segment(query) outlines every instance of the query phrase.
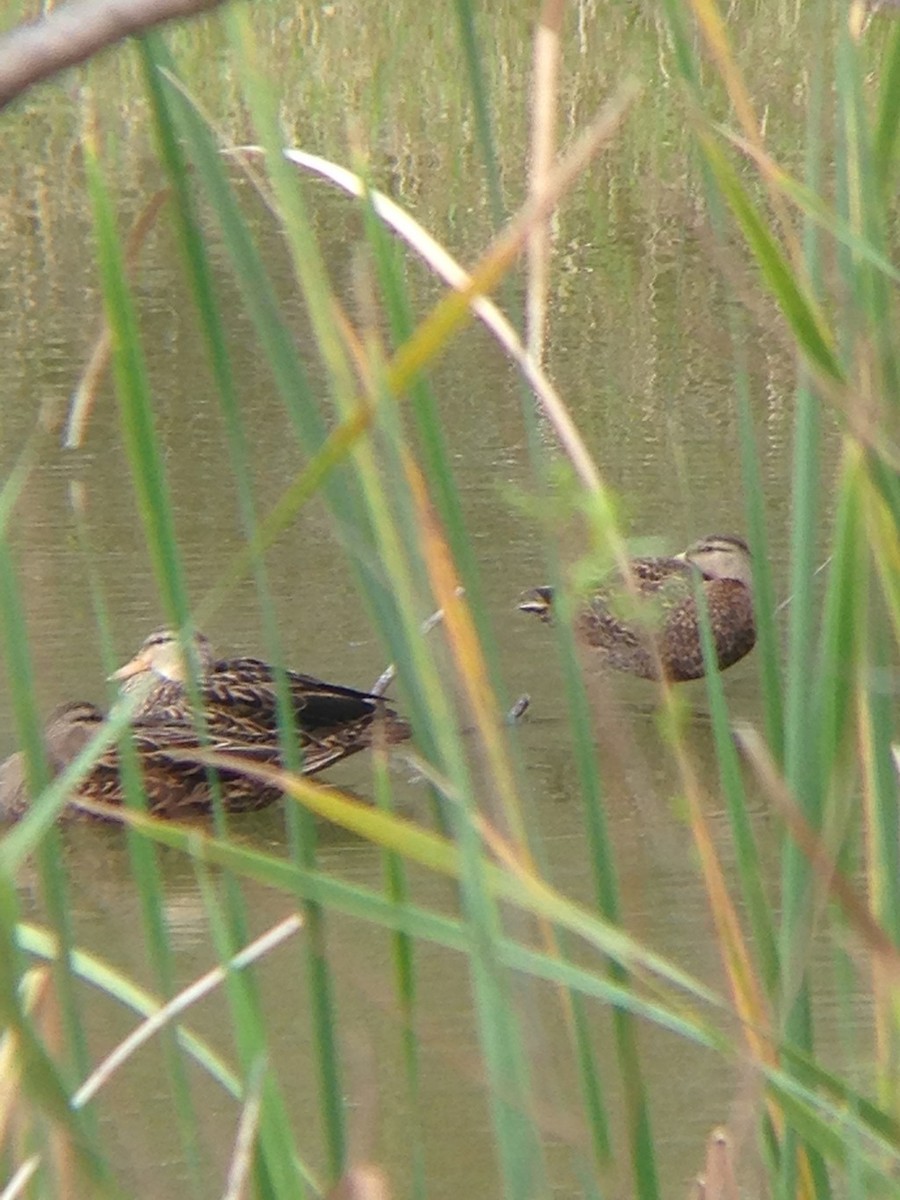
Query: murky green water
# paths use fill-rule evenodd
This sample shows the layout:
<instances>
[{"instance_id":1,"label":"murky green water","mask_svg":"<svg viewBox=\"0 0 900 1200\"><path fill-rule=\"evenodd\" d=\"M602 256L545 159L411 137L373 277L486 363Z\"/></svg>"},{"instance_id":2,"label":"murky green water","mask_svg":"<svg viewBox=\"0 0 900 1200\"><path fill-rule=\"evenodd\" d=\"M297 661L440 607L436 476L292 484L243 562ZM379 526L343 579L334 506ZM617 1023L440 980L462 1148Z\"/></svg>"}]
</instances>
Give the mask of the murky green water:
<instances>
[{"instance_id":1,"label":"murky green water","mask_svg":"<svg viewBox=\"0 0 900 1200\"><path fill-rule=\"evenodd\" d=\"M633 536L657 536L673 551L703 533L744 529L727 311L734 298L722 281L687 163L672 173L682 132L657 95L572 201L557 231L548 367L609 482L620 494ZM517 377L482 331L464 333L434 377L495 624L497 648L510 696L530 692L533 709L520 734L536 825L552 877L563 891L593 905L592 876L562 714L562 686L552 632L512 610L520 589L545 579L539 533L511 495L528 491L530 478ZM101 395L83 450L66 453L47 435L17 508L13 532L40 701L48 710L64 698L106 698L91 593L92 569L124 659L162 616L130 486L111 390ZM39 418L63 411L99 322L87 200L64 136L53 161L39 165L38 142L24 135L15 149L23 174L0 204L0 288L0 462L8 470ZM710 920L677 799L675 777L653 719L654 688L629 680L617 690L618 714L598 694L597 743L616 742L607 801L628 928L658 951L717 986L722 978ZM172 235L163 222L150 237L136 290L190 594L197 602L241 541L220 416ZM464 961L427 948L420 955L425 1126L431 1198L493 1194L495 1179ZM288 664L318 675L365 688L385 665L322 505L308 505L270 557L270 579ZM392 1002L390 940L369 928L338 918L329 934L353 1096L377 1080L372 1153L385 1161L401 1195L410 1169L400 1023ZM459 103L450 81L442 118L438 75L422 112L384 137L397 189L419 218L467 260L489 228L481 176L460 166L474 161L471 130L446 115ZM740 1082L673 1037L645 1033L649 1084L668 1177L666 1195L683 1195L711 1125L728 1117ZM185 1167L158 1050L151 1046L130 1064L99 1104L127 1191L160 1198L182 1196ZM87 827L66 833L65 848L79 938L149 985L127 852L117 831ZM751 382L774 554L782 560L788 514L792 367L772 311L753 289ZM260 972L271 1042L305 1152L322 1164L301 947L288 943ZM225 268L219 263L238 390L253 444L256 499L266 511L302 462ZM188 981L215 962L202 901L191 868L173 854L163 858L168 912L181 980ZM524 83L530 54L525 23L499 12L493 78L509 79L497 107L505 162L522 163ZM559 1196L578 1194L563 1151L582 1135L564 1097L577 1094L553 1052L561 1033L556 1011L535 1015L546 1072L547 1123ZM612 11L581 5L567 111L583 116L610 82L583 48L627 34ZM219 1195L237 1109L197 1075L205 1174L202 1195ZM346 202L316 187L315 217L335 282L348 288L358 225ZM261 652L262 636L256 596L248 583L206 629L223 652ZM322 864L344 877L376 885L383 869L378 853L346 833L323 828ZM278 238L263 208L247 201L301 348L309 341ZM132 209L161 181L134 132L120 153ZM757 666L752 656L727 673L727 689L736 713L758 716ZM342 130L332 109L353 102L342 75L329 116L303 145L344 159ZM700 718L693 734L700 761L709 767L709 810L728 860L725 820L719 821L709 728ZM280 812L271 810L241 822L248 843L276 849L284 843ZM111 1001L99 999L92 1035L98 1053L130 1027ZM254 928L262 930L291 908L284 897L247 886ZM74 482L83 487L94 550L91 568L75 536L69 500ZM337 34L323 31L319 15L307 46L313 77L324 81ZM228 1056L218 997L200 1006L192 1023ZM412 817L430 818L424 789L397 770L400 803ZM370 794L369 764L356 758L332 772L333 782ZM453 903L449 885L423 876L414 885L423 900ZM656 35L647 25L630 55L654 71ZM15 736L6 695L0 695L0 754L14 749ZM32 101L52 130L64 98ZM754 816L768 854L775 839L763 807ZM612 1057L606 1016L595 1029L601 1059ZM704 707L703 690L687 686L698 710ZM409 107L393 98L397 123Z\"/></svg>"}]
</instances>

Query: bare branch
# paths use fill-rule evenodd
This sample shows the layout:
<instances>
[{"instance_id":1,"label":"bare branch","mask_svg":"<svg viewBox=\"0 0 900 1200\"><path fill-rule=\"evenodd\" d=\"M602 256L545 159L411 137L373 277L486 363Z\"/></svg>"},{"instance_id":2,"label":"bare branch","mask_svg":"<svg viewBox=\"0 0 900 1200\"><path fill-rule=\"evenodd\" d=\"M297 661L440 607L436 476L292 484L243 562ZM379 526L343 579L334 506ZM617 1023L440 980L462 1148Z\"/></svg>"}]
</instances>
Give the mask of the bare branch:
<instances>
[{"instance_id":1,"label":"bare branch","mask_svg":"<svg viewBox=\"0 0 900 1200\"><path fill-rule=\"evenodd\" d=\"M4 107L33 85L50 77L67 68L83 63L101 50L127 37L144 32L162 23L204 12L220 5L224 0L71 0L38 21L18 27L0 39L0 108Z\"/></svg>"}]
</instances>

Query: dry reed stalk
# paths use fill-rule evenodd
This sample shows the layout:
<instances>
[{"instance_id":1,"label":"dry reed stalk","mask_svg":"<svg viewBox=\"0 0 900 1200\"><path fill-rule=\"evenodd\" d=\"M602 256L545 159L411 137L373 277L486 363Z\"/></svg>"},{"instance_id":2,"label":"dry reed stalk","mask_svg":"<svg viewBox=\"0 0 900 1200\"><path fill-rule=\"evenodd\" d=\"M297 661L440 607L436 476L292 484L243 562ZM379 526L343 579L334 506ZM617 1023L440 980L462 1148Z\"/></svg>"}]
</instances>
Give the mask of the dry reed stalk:
<instances>
[{"instance_id":1,"label":"dry reed stalk","mask_svg":"<svg viewBox=\"0 0 900 1200\"><path fill-rule=\"evenodd\" d=\"M532 100L531 154L529 178L529 191L532 196L539 195L545 185L555 158L558 102L558 85L561 44L560 34L566 0L545 0L535 34ZM526 308L528 353L535 363L543 365L549 283L551 217L535 225L529 237Z\"/></svg>"}]
</instances>

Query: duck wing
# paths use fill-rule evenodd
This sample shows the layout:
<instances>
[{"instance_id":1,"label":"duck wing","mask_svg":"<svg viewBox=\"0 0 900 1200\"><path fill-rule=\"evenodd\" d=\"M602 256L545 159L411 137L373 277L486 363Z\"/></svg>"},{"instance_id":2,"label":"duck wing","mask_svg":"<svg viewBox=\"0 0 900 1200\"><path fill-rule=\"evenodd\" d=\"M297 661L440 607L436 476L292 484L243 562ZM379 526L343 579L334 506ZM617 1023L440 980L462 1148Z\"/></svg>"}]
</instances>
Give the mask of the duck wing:
<instances>
[{"instance_id":1,"label":"duck wing","mask_svg":"<svg viewBox=\"0 0 900 1200\"><path fill-rule=\"evenodd\" d=\"M664 557L640 557L630 560L631 571L640 592L654 593L672 586L681 587L690 580L693 569L691 564L680 558Z\"/></svg>"},{"instance_id":2,"label":"duck wing","mask_svg":"<svg viewBox=\"0 0 900 1200\"><path fill-rule=\"evenodd\" d=\"M202 683L202 695L212 734L247 741L266 734L277 744L279 727L278 716L278 672L266 662L252 658L217 661ZM388 715L393 715L380 698L348 687L328 683L294 671L284 670L284 676L298 730L314 739L317 734L335 728L371 720L380 709Z\"/></svg>"},{"instance_id":3,"label":"duck wing","mask_svg":"<svg viewBox=\"0 0 900 1200\"><path fill-rule=\"evenodd\" d=\"M137 760L149 810L152 814L169 818L210 812L213 806L208 767L203 757L210 751L226 754L250 766L258 763L279 764L278 747L265 744L245 745L214 737L206 744L190 725L164 725L148 720L136 722L128 731ZM220 781L224 807L233 812L267 807L282 794L278 787L262 783L236 768L216 767L215 772ZM114 806L122 804L124 798L119 745L113 745L101 755L76 793Z\"/></svg>"}]
</instances>

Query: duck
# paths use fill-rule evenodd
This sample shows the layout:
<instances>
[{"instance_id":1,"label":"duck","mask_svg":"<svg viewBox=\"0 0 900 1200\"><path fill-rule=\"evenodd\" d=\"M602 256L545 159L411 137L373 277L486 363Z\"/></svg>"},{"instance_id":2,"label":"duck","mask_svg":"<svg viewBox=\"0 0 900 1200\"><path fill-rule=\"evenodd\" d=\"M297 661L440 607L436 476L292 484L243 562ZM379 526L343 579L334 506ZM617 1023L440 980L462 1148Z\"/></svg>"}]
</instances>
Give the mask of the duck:
<instances>
[{"instance_id":1,"label":"duck","mask_svg":"<svg viewBox=\"0 0 900 1200\"><path fill-rule=\"evenodd\" d=\"M621 578L594 591L574 619L579 639L601 652L603 664L644 679L683 682L704 677L706 670L702 649L700 619L694 590L696 581L701 580L720 672L741 660L753 649L756 640L750 548L742 536L714 533L695 542L679 555L635 558L628 562L633 585L629 589ZM542 620L552 620L553 588L539 586L524 593L517 606L520 610L537 614ZM646 607L646 614L635 610Z\"/></svg>"},{"instance_id":2,"label":"duck","mask_svg":"<svg viewBox=\"0 0 900 1200\"><path fill-rule=\"evenodd\" d=\"M205 731L210 737L242 745L279 746L278 679L283 676L289 697L296 732L304 757L303 772L310 775L370 746L379 737L388 745L404 741L411 736L410 726L378 695L331 683L291 670L280 671L255 657L218 659L207 636L195 631L184 643L172 629L159 629L146 638L133 658L109 677L127 694L138 692L135 720L194 725L195 719L187 685L189 670L183 646L193 660Z\"/></svg>"},{"instance_id":3,"label":"duck","mask_svg":"<svg viewBox=\"0 0 900 1200\"><path fill-rule=\"evenodd\" d=\"M202 743L193 727L186 724L135 721L128 729L142 780L149 813L167 819L209 814L213 808L212 788L201 756L209 751L228 754L252 765L260 763L277 764L281 756L277 743L247 746L219 740ZM61 705L50 715L43 736L48 765L54 776L61 774L97 733L106 718L98 706L88 701L74 701ZM100 754L75 789L63 814L67 817L98 815L78 807L79 799L121 808L126 802L119 745L111 745ZM222 806L229 812L246 812L266 807L282 796L282 791L273 785L265 785L235 769L217 769ZM29 807L30 798L25 757L20 750L0 764L0 818L10 822L21 818Z\"/></svg>"}]
</instances>

